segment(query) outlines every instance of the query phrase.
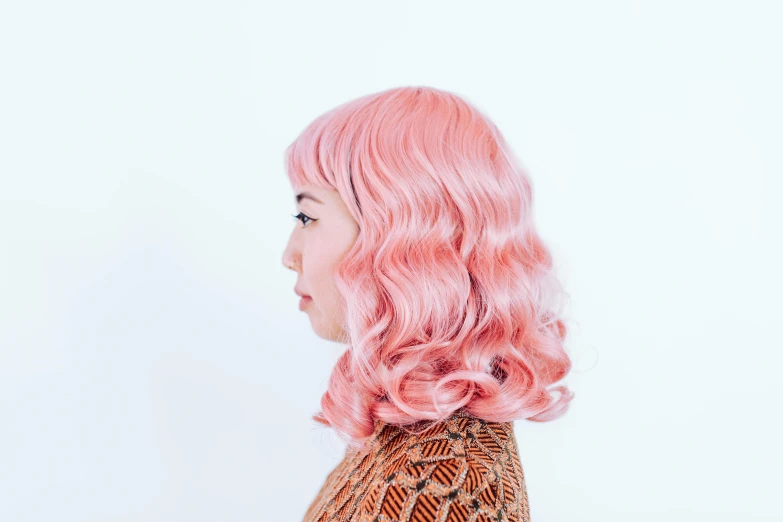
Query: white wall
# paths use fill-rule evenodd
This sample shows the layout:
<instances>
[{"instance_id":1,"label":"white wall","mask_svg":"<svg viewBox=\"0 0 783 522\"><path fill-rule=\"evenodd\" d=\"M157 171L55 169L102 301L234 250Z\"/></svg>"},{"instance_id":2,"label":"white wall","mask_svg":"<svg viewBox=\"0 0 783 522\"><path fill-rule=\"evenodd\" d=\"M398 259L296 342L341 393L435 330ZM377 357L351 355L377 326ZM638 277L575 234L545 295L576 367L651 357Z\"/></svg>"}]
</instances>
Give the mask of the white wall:
<instances>
[{"instance_id":1,"label":"white wall","mask_svg":"<svg viewBox=\"0 0 783 522\"><path fill-rule=\"evenodd\" d=\"M311 420L341 347L314 336L293 292L295 275L280 264L295 205L282 166L282 150L313 117L354 97L401 85L430 85L462 94L492 117L528 168L534 183L537 222L555 257L572 298L574 373L567 382L577 395L567 417L547 424L515 423L535 522L781 521L783 508L773 497L781 487L780 363L781 230L781 9L775 2L618 1L572 2L270 2L139 0L131 2L4 2L0 8L0 521L299 521L344 448L334 435Z\"/></svg>"}]
</instances>

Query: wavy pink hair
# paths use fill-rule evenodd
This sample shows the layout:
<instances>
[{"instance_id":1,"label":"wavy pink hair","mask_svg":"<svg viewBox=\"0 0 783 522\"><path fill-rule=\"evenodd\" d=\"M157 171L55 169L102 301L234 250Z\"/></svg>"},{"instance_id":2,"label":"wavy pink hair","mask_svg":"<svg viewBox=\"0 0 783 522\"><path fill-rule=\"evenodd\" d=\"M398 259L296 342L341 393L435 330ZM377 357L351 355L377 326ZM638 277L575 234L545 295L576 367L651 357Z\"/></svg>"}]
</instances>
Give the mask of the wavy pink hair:
<instances>
[{"instance_id":1,"label":"wavy pink hair","mask_svg":"<svg viewBox=\"0 0 783 522\"><path fill-rule=\"evenodd\" d=\"M506 422L521 419L548 421L564 415L574 394L565 386L553 386L567 375L572 366L563 344L567 330L561 317L562 297L568 297L554 274L551 256L533 226L531 182L494 124L471 104L452 93L426 87L400 87L361 97L335 108L314 120L286 150L286 171L295 190L305 184L338 191L359 226L358 238L333 275L338 289L346 300L344 328L348 335L348 347L335 366L315 420L331 427L352 447L362 447L374 433L376 420L401 425L442 421L459 408L488 421Z\"/></svg>"}]
</instances>

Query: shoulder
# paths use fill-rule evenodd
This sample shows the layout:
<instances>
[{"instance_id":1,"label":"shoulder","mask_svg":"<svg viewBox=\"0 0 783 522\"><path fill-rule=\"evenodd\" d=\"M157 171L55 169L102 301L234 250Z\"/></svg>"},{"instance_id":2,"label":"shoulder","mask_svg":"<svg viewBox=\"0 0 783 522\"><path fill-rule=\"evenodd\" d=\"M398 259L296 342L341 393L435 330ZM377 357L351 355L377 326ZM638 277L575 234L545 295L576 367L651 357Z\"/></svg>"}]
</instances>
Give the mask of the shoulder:
<instances>
[{"instance_id":1,"label":"shoulder","mask_svg":"<svg viewBox=\"0 0 783 522\"><path fill-rule=\"evenodd\" d=\"M357 519L363 522L413 521L498 521L507 520L528 521L527 495L512 424L489 422L463 414L434 425L419 435L410 435L400 429L384 429L379 440L376 471L372 476Z\"/></svg>"}]
</instances>

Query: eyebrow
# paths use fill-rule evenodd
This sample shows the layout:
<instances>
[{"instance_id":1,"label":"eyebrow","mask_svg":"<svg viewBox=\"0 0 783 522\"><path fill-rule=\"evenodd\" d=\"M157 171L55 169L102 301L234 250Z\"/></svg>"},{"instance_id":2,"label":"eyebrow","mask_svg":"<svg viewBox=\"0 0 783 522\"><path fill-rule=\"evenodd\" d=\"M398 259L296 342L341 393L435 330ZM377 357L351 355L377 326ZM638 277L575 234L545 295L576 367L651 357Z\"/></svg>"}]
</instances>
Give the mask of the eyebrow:
<instances>
[{"instance_id":1,"label":"eyebrow","mask_svg":"<svg viewBox=\"0 0 783 522\"><path fill-rule=\"evenodd\" d=\"M317 203L322 204L324 203L311 194L307 192L304 192L297 194L295 198L298 205L300 203L302 199L310 199L316 202Z\"/></svg>"}]
</instances>

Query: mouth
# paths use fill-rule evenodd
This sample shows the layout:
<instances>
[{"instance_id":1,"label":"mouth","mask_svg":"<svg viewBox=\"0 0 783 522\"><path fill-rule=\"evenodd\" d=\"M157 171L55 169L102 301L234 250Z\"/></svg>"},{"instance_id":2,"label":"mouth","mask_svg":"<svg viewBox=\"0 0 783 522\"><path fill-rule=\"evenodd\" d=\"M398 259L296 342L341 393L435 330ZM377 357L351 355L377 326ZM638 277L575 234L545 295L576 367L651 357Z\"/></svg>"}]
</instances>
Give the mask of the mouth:
<instances>
[{"instance_id":1,"label":"mouth","mask_svg":"<svg viewBox=\"0 0 783 522\"><path fill-rule=\"evenodd\" d=\"M299 310L304 310L305 307L312 301L312 297L304 295L300 298L299 305Z\"/></svg>"}]
</instances>

